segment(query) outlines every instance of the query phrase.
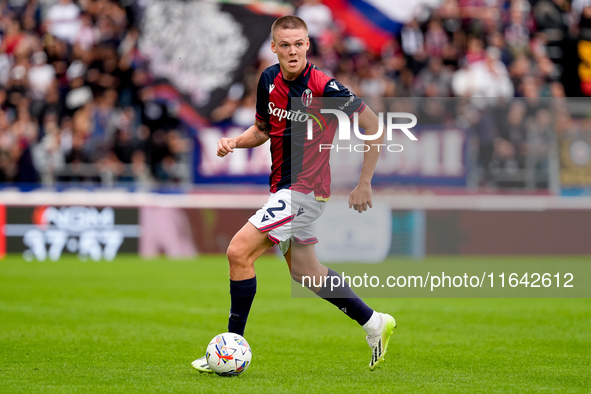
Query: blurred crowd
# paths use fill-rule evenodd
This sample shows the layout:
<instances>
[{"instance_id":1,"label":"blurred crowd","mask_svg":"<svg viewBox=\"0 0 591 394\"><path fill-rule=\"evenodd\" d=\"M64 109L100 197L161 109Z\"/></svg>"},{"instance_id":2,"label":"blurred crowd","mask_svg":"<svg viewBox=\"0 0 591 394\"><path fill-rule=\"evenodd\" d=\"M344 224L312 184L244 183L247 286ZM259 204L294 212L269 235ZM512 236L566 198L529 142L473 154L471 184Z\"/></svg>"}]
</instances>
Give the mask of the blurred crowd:
<instances>
[{"instance_id":1,"label":"blurred crowd","mask_svg":"<svg viewBox=\"0 0 591 394\"><path fill-rule=\"evenodd\" d=\"M131 8L133 1L85 0L2 0L0 6L0 183L41 183L49 185L62 181L101 184L112 184L123 181L133 181L148 185L157 182L179 182L188 178L186 134L180 129L173 110L146 97L142 90L150 81L151 77L137 49L139 27Z\"/></svg>"},{"instance_id":2,"label":"blurred crowd","mask_svg":"<svg viewBox=\"0 0 591 394\"><path fill-rule=\"evenodd\" d=\"M332 72L338 80L346 80L359 96L443 97L458 96L485 97L535 97L564 96L564 90L560 82L561 66L553 61L561 59L554 44L574 32L580 18L567 0L443 0L438 8L421 10L417 16L403 27L401 31L379 55L364 51L362 43L343 35L343 28L335 23L328 8L319 0L304 0L296 13L310 21L310 35L316 45L312 52L314 61L321 68ZM324 18L313 17L325 14Z\"/></svg>"},{"instance_id":3,"label":"blurred crowd","mask_svg":"<svg viewBox=\"0 0 591 394\"><path fill-rule=\"evenodd\" d=\"M86 182L106 184L128 181L149 185L156 183L180 183L189 181L190 142L172 107L152 100L144 88L153 80L137 47L140 29L133 11L135 0L0 0L0 183L41 182L48 185L58 182ZM368 52L360 40L349 36L321 0L294 1L295 13L307 21L312 45L309 59L362 97L500 97L509 101L513 98L565 97L565 89L561 82L561 43L568 37L578 36L591 22L591 0L444 0L434 9L423 8L379 54ZM524 168L526 162L523 158L528 138L524 128L509 129L495 126L484 135L476 133L479 156L478 164L485 181L494 168ZM242 82L232 86L225 101L211 113L211 122L229 121L246 126L252 124L258 75L264 67L277 60L265 44L256 63L248 69ZM536 114L515 108L515 119L525 119Z\"/></svg>"}]
</instances>

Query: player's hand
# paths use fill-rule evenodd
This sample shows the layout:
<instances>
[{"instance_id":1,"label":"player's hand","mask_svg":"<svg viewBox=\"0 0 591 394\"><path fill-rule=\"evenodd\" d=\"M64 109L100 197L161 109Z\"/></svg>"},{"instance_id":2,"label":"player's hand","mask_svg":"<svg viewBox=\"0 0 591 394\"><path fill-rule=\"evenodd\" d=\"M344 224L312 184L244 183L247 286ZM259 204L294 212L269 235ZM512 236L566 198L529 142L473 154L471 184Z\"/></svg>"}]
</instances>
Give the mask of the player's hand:
<instances>
[{"instance_id":1,"label":"player's hand","mask_svg":"<svg viewBox=\"0 0 591 394\"><path fill-rule=\"evenodd\" d=\"M369 208L372 208L372 192L371 185L367 184L362 185L360 184L350 193L349 202L349 208L352 208L358 212L361 213Z\"/></svg>"},{"instance_id":2,"label":"player's hand","mask_svg":"<svg viewBox=\"0 0 591 394\"><path fill-rule=\"evenodd\" d=\"M220 157L225 157L228 153L232 153L236 147L236 143L234 139L232 138L223 138L218 141L217 146L217 156Z\"/></svg>"}]
</instances>

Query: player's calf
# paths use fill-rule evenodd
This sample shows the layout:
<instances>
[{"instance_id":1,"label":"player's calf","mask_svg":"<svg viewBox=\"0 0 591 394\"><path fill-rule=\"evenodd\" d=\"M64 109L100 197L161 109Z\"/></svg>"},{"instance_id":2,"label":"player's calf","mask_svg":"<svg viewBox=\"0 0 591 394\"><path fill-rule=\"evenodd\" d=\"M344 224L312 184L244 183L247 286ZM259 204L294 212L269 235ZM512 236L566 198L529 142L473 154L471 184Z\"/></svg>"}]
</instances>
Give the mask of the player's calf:
<instances>
[{"instance_id":1,"label":"player's calf","mask_svg":"<svg viewBox=\"0 0 591 394\"><path fill-rule=\"evenodd\" d=\"M316 293L325 285L326 275L316 275L304 274L292 271L290 273L293 280L297 283Z\"/></svg>"}]
</instances>

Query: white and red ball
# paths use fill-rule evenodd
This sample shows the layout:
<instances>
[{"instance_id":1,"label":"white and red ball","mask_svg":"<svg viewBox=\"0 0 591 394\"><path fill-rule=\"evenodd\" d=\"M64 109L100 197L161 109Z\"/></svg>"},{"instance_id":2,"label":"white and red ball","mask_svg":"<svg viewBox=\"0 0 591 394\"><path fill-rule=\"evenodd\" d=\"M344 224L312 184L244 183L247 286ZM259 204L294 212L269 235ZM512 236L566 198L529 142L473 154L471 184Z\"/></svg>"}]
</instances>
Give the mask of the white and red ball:
<instances>
[{"instance_id":1,"label":"white and red ball","mask_svg":"<svg viewBox=\"0 0 591 394\"><path fill-rule=\"evenodd\" d=\"M206 355L206 359L211 369L220 376L233 376L238 375L244 372L250 364L252 357L252 351L247 341L241 336L237 334L228 332L217 335L212 339L207 348Z\"/></svg>"}]
</instances>

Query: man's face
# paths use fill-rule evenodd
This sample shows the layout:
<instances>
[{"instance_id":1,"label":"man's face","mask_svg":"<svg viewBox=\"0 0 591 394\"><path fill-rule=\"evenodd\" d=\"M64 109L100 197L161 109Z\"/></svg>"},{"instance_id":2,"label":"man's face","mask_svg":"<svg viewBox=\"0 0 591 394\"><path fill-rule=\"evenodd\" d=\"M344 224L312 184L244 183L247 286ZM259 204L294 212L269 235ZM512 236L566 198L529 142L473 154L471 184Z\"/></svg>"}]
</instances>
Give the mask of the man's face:
<instances>
[{"instance_id":1,"label":"man's face","mask_svg":"<svg viewBox=\"0 0 591 394\"><path fill-rule=\"evenodd\" d=\"M309 48L309 41L306 29L300 28L298 29L280 29L276 30L271 44L273 53L276 53L285 79L291 80L297 78L304 69L306 65L306 52Z\"/></svg>"}]
</instances>

